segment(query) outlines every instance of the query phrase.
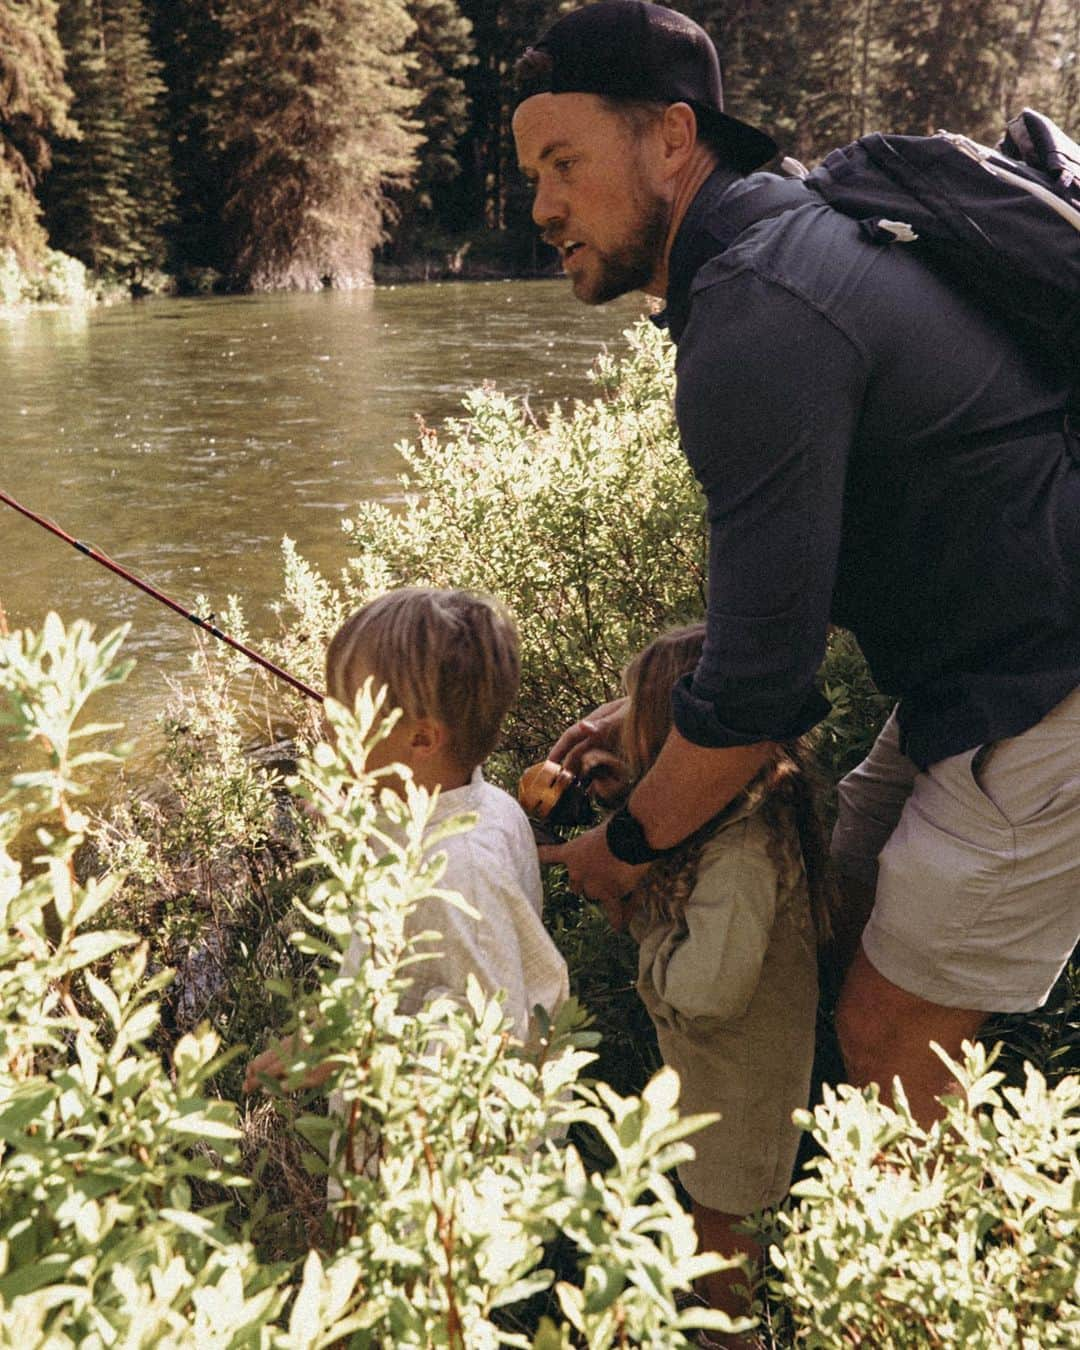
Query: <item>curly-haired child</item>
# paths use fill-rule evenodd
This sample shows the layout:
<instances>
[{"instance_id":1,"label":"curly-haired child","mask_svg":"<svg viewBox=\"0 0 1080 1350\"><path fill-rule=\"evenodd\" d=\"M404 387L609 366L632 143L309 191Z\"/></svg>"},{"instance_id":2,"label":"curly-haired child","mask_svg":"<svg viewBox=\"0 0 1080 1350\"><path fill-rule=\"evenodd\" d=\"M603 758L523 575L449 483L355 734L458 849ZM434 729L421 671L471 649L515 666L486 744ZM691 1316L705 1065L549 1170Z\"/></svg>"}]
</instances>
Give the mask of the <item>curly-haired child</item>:
<instances>
[{"instance_id":1,"label":"curly-haired child","mask_svg":"<svg viewBox=\"0 0 1080 1350\"><path fill-rule=\"evenodd\" d=\"M749 1213L778 1204L788 1191L800 1137L791 1113L807 1104L813 1056L818 989L818 946L830 933L831 888L826 870L826 846L816 811L809 752L802 743L778 745L757 777L724 809L671 854L655 862L626 902L630 932L639 945L638 991L655 1025L663 1061L680 1073L682 1113L719 1112L721 1119L690 1138L697 1156L679 1168L680 1179L692 1200L701 1249L755 1259L757 1247L738 1227ZM678 679L697 666L705 637L704 624L663 633L631 661L623 675L628 701L622 724L622 754L607 766L628 790L652 766L671 729L671 692ZM699 1291L710 1303L735 1316L748 1310L736 1287L747 1278L736 1270L711 1275ZM612 795L610 771L604 794Z\"/></svg>"}]
</instances>

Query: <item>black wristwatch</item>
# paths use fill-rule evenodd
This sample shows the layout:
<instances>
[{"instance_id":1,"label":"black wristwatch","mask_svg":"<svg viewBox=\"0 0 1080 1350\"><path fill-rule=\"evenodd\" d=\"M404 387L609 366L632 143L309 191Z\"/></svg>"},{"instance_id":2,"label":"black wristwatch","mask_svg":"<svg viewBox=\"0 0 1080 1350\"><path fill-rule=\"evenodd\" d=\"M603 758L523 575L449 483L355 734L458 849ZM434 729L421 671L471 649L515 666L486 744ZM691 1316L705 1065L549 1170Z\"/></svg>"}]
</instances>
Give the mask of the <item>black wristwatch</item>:
<instances>
[{"instance_id":1,"label":"black wristwatch","mask_svg":"<svg viewBox=\"0 0 1080 1350\"><path fill-rule=\"evenodd\" d=\"M608 819L606 830L606 841L609 851L619 860L626 863L636 865L654 861L675 851L680 845L662 849L653 848L648 844L644 830L639 822L631 813L628 806L624 806Z\"/></svg>"}]
</instances>

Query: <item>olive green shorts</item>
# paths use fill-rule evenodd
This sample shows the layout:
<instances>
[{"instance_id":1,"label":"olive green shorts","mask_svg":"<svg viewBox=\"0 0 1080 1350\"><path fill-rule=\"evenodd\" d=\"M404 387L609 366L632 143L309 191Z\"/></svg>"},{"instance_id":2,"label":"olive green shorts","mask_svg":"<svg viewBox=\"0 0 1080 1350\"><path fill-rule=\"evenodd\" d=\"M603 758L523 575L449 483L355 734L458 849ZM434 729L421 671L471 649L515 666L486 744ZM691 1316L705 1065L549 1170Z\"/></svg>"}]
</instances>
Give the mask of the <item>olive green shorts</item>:
<instances>
[{"instance_id":1,"label":"olive green shorts","mask_svg":"<svg viewBox=\"0 0 1080 1350\"><path fill-rule=\"evenodd\" d=\"M1078 689L1025 733L953 756L920 771L899 749L895 711L865 760L841 782L832 854L839 871L875 886L875 904L863 937L864 952L880 974L903 989L938 1005L985 1011L1027 1011L1043 1003L1080 937L1080 693Z\"/></svg>"}]
</instances>

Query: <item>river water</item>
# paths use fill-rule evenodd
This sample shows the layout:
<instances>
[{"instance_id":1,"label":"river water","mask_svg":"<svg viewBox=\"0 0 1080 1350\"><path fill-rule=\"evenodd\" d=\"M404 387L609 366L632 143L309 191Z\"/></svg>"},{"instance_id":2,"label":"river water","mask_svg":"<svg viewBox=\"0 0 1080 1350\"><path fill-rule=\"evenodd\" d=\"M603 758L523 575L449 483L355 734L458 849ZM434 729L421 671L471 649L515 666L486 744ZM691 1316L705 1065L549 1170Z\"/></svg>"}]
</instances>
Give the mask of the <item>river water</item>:
<instances>
[{"instance_id":1,"label":"river water","mask_svg":"<svg viewBox=\"0 0 1080 1350\"><path fill-rule=\"evenodd\" d=\"M541 410L552 402L591 394L585 373L598 350L623 346L622 331L644 311L640 296L593 309L575 302L564 281L433 284L325 294L160 300L98 310L66 310L0 318L0 425L3 429L0 488L189 606L200 592L217 608L231 592L241 596L254 633L273 630L267 606L280 593L280 539L290 534L302 554L333 573L346 555L339 523L361 500L397 498L401 460L393 447L415 432L417 415L433 425L458 412L464 391L490 381ZM135 733L162 708L169 678L184 675L195 633L183 620L0 503L0 602L10 627L39 626L48 610L92 620L101 632L121 621L133 622L126 649L139 663L125 689L98 711L124 720ZM22 758L17 748L0 744L0 776Z\"/></svg>"}]
</instances>

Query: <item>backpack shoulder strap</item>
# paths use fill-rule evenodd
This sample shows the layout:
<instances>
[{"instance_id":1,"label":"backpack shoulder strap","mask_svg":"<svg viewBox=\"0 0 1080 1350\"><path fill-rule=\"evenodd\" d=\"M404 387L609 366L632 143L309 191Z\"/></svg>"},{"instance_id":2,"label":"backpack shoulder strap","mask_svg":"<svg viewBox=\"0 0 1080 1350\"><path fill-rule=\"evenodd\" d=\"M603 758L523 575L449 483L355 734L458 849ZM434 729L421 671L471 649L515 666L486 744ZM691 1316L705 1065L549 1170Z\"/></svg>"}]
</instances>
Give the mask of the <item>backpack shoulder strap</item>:
<instances>
[{"instance_id":1,"label":"backpack shoulder strap","mask_svg":"<svg viewBox=\"0 0 1080 1350\"><path fill-rule=\"evenodd\" d=\"M705 264L726 250L737 238L754 224L815 201L815 195L799 182L763 173L745 190L710 210L689 235L679 234L670 259L670 272L677 280L669 286L666 309L657 322L669 329L677 342L687 319L693 279Z\"/></svg>"},{"instance_id":2,"label":"backpack shoulder strap","mask_svg":"<svg viewBox=\"0 0 1080 1350\"><path fill-rule=\"evenodd\" d=\"M771 175L761 175L762 181L746 191L725 202L722 214L710 222L709 233L715 245L713 252L718 254L728 247L743 233L753 225L814 201L812 193L798 179L786 179Z\"/></svg>"}]
</instances>

